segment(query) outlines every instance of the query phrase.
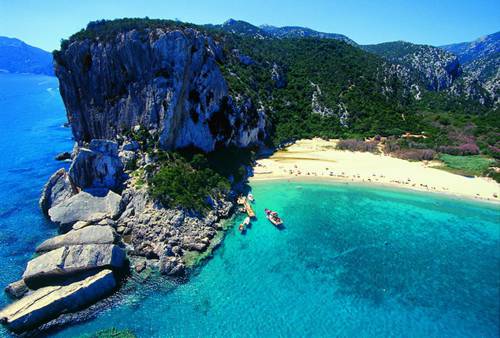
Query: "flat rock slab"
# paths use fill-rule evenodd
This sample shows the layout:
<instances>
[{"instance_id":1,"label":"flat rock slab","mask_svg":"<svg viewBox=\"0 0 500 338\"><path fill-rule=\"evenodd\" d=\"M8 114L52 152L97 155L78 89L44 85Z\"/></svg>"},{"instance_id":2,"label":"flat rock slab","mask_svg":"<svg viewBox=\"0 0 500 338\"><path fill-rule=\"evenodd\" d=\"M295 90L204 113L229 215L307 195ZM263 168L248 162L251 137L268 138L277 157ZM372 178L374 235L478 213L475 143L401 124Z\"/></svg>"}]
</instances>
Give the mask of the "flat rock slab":
<instances>
[{"instance_id":1,"label":"flat rock slab","mask_svg":"<svg viewBox=\"0 0 500 338\"><path fill-rule=\"evenodd\" d=\"M53 285L69 279L81 274L88 273L93 270L104 269L119 269L123 267L125 263L125 252L119 246L112 244L90 244L86 245L80 245L66 246L50 251L35 258L28 262L27 267L23 275L23 280L29 288L34 289L49 285Z\"/></svg>"},{"instance_id":2,"label":"flat rock slab","mask_svg":"<svg viewBox=\"0 0 500 338\"><path fill-rule=\"evenodd\" d=\"M93 221L107 217L114 218L119 214L121 196L111 191L108 192L106 196L102 197L92 195L87 192L83 191L49 209L48 213L50 218L52 221L61 225L71 225L79 221Z\"/></svg>"},{"instance_id":3,"label":"flat rock slab","mask_svg":"<svg viewBox=\"0 0 500 338\"><path fill-rule=\"evenodd\" d=\"M39 289L10 305L0 312L0 321L5 324L11 331L20 332L34 328L53 319L57 318L60 314L71 312L90 305L113 291L116 286L116 281L111 270L102 270L94 275L80 281L64 286L50 286Z\"/></svg>"},{"instance_id":4,"label":"flat rock slab","mask_svg":"<svg viewBox=\"0 0 500 338\"><path fill-rule=\"evenodd\" d=\"M62 235L57 236L49 239L40 244L36 249L36 252L45 252L60 248L64 246L95 244L112 244L117 240L117 235L113 228L109 226L91 225L78 230L74 230Z\"/></svg>"}]
</instances>

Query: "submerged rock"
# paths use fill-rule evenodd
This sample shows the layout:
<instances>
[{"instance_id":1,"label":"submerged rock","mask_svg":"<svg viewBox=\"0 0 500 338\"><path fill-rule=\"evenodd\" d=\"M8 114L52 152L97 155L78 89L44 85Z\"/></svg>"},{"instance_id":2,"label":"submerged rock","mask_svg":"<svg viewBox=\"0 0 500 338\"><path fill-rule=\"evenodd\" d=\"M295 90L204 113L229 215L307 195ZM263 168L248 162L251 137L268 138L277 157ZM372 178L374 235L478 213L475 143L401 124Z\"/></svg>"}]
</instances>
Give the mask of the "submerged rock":
<instances>
[{"instance_id":1,"label":"submerged rock","mask_svg":"<svg viewBox=\"0 0 500 338\"><path fill-rule=\"evenodd\" d=\"M120 247L112 244L92 244L88 245L77 245L64 247L48 252L37 257L28 262L27 267L23 275L23 279L27 286L34 289L44 286L58 283L72 277L94 270L107 268L118 269L124 267L126 258L125 253Z\"/></svg>"},{"instance_id":2,"label":"submerged rock","mask_svg":"<svg viewBox=\"0 0 500 338\"><path fill-rule=\"evenodd\" d=\"M109 226L91 225L78 230L73 230L65 234L54 237L47 240L42 243L36 248L36 252L43 252L53 250L65 246L91 244L113 244L117 239L117 235L113 228Z\"/></svg>"},{"instance_id":3,"label":"submerged rock","mask_svg":"<svg viewBox=\"0 0 500 338\"><path fill-rule=\"evenodd\" d=\"M49 209L48 213L51 220L56 223L60 224L62 226L71 225L79 221L98 221L107 217L112 218L117 217L120 211L120 204L121 196L111 191L108 192L106 196L102 197L92 195L89 193L83 191Z\"/></svg>"},{"instance_id":4,"label":"submerged rock","mask_svg":"<svg viewBox=\"0 0 500 338\"><path fill-rule=\"evenodd\" d=\"M47 182L44 187L39 201L39 205L44 214L48 216L48 210L53 207L73 196L77 193L77 189L72 182L68 174L63 167L51 176Z\"/></svg>"},{"instance_id":5,"label":"submerged rock","mask_svg":"<svg viewBox=\"0 0 500 338\"><path fill-rule=\"evenodd\" d=\"M95 139L90 142L89 148L79 148L69 170L69 174L73 182L79 187L84 189L89 188L100 188L118 190L122 181L123 169L123 165L118 155L118 147L117 143L107 140L99 140Z\"/></svg>"},{"instance_id":6,"label":"submerged rock","mask_svg":"<svg viewBox=\"0 0 500 338\"><path fill-rule=\"evenodd\" d=\"M6 324L8 328L16 332L25 331L58 317L60 314L75 311L83 307L91 304L102 298L113 291L117 285L112 270L104 270L82 280L65 286L50 286L39 289L10 305L0 312L0 321Z\"/></svg>"}]
</instances>

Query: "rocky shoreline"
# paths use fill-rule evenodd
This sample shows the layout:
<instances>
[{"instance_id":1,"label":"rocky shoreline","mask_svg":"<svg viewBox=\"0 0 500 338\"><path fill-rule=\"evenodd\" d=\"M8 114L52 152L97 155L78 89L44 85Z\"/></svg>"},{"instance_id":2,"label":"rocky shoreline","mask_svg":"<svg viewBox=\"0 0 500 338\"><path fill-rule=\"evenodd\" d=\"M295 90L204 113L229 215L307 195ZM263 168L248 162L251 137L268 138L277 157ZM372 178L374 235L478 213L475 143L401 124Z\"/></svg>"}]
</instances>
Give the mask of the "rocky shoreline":
<instances>
[{"instance_id":1,"label":"rocky shoreline","mask_svg":"<svg viewBox=\"0 0 500 338\"><path fill-rule=\"evenodd\" d=\"M0 320L13 332L20 333L43 327L50 327L60 322L78 320L79 316L69 314L85 309L115 292L131 274L138 274L147 269L152 269L172 279L187 278L191 267L198 259L207 256L220 241L224 230L224 221L231 217L234 208L229 196L212 201L210 210L205 215L178 208L165 208L149 196L147 188L136 185L131 170L125 169L131 158L141 167L152 162L151 154L143 153L133 141L117 142L106 140L92 140L87 146L76 146L71 155L72 161L69 171L61 169L52 175L44 187L39 204L43 213L58 226L60 234L46 240L35 248L36 257L29 261L21 279L8 285L5 290L12 298L18 299L0 312Z\"/></svg>"}]
</instances>

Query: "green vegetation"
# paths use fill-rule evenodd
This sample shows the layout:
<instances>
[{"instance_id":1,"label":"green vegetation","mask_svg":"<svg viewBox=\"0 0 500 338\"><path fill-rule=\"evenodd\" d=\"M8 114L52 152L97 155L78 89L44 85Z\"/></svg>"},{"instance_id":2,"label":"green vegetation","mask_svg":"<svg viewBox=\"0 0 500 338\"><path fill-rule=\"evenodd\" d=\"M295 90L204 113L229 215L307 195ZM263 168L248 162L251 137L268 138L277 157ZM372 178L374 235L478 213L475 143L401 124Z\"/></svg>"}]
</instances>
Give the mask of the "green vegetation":
<instances>
[{"instance_id":1,"label":"green vegetation","mask_svg":"<svg viewBox=\"0 0 500 338\"><path fill-rule=\"evenodd\" d=\"M157 155L156 168L146 168L149 173L148 185L151 194L165 205L184 208L199 212L206 212L210 207L210 199L220 197L228 192L233 184L240 182L246 178L246 166L251 164L254 156L252 150L230 147L221 149L205 154L195 149L182 149L176 152L166 152L160 151Z\"/></svg>"},{"instance_id":2,"label":"green vegetation","mask_svg":"<svg viewBox=\"0 0 500 338\"><path fill-rule=\"evenodd\" d=\"M250 25L240 27L249 35L226 33L216 26L199 26L168 20L155 20L146 18L91 22L86 28L62 42L61 50L65 50L70 42L84 39L110 41L118 33L134 29L140 32L157 28L195 29L208 33L224 47L224 57L217 60L233 97L249 97L255 106L264 106L271 123L269 145L276 146L295 139L312 137L358 139L376 136L392 136L387 151L400 157L415 160L432 159L440 154L459 155L472 155L479 154L500 159L500 115L497 108L443 92L435 92L422 89L421 100L415 100L408 87L398 77L387 70L388 61L383 58L397 59L427 47L401 42L365 46L371 53L338 40L311 38L262 39L253 37ZM144 173L155 196L167 204L200 210L207 207L207 196L227 189L229 183L238 182L245 176L244 165L249 163L252 154L232 149L216 152L202 156L193 149L167 155L174 158L173 162L165 161L158 167L150 168ZM143 130L137 130L127 135L139 142L142 150L152 154L156 151L158 138ZM451 170L470 172L480 169L454 163L446 166ZM271 75L277 68L287 85L277 86ZM312 96L317 98L315 106L327 112L324 116L313 113ZM421 84L418 74L410 73L409 83ZM405 132L426 137L417 138L400 138ZM360 144L347 142L345 147L355 147ZM221 101L221 105L227 104L227 97ZM226 128L211 124L210 128ZM131 171L136 166L131 162Z\"/></svg>"},{"instance_id":3,"label":"green vegetation","mask_svg":"<svg viewBox=\"0 0 500 338\"><path fill-rule=\"evenodd\" d=\"M467 176L481 176L487 174L488 168L492 165L494 161L488 158L479 155L475 156L456 156L445 154L440 154L439 159L444 163L444 167L441 168L449 171L459 174Z\"/></svg>"},{"instance_id":4,"label":"green vegetation","mask_svg":"<svg viewBox=\"0 0 500 338\"><path fill-rule=\"evenodd\" d=\"M222 193L226 193L231 188L228 180L211 169L206 167L196 167L198 156L191 163L180 157L174 157L171 161L166 162L152 178L150 183L152 196L156 198L166 206L177 207L182 207L202 212L207 210L210 205L208 200L209 196L217 197Z\"/></svg>"}]
</instances>

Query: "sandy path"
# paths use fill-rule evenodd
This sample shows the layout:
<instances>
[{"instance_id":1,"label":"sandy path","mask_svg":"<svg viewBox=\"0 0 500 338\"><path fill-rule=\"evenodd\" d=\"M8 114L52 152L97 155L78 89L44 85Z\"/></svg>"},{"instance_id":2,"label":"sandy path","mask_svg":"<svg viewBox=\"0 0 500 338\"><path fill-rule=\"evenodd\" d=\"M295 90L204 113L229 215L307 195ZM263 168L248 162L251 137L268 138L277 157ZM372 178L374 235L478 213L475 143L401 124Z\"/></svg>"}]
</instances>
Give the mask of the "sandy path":
<instances>
[{"instance_id":1,"label":"sandy path","mask_svg":"<svg viewBox=\"0 0 500 338\"><path fill-rule=\"evenodd\" d=\"M329 141L318 139L300 140L283 151L278 151L269 158L259 159L254 169L254 175L250 181L300 177L308 177L370 183L407 188L422 191L429 191L449 194L457 196L490 201L500 203L500 185L491 179L480 177L469 178L433 168L436 163L412 162L383 155L360 152L342 151L335 149L336 140Z\"/></svg>"}]
</instances>

